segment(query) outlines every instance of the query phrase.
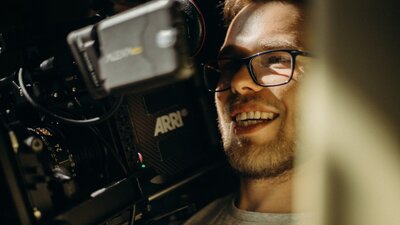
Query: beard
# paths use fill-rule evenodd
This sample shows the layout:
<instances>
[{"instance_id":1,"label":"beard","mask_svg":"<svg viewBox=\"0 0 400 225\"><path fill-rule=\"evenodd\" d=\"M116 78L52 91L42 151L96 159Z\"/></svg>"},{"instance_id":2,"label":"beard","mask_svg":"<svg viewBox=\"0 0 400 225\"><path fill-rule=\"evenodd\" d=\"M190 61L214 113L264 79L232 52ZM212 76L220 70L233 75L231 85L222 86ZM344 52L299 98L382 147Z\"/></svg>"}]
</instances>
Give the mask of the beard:
<instances>
[{"instance_id":1,"label":"beard","mask_svg":"<svg viewBox=\"0 0 400 225\"><path fill-rule=\"evenodd\" d=\"M260 144L256 144L251 138L243 137L238 137L233 135L232 126L230 122L219 117L219 127L222 135L222 139L226 156L231 166L242 178L255 179L265 179L279 177L292 169L294 164L295 134L294 130L289 127L285 127L285 123L282 123L274 139L266 143Z\"/></svg>"},{"instance_id":2,"label":"beard","mask_svg":"<svg viewBox=\"0 0 400 225\"><path fill-rule=\"evenodd\" d=\"M293 168L295 143L293 139L286 136L282 130L280 130L277 137L271 142L264 145L256 145L252 143L251 139L247 138L237 138L223 137L224 147L225 153L232 167L242 178L257 179L265 179L278 177Z\"/></svg>"}]
</instances>

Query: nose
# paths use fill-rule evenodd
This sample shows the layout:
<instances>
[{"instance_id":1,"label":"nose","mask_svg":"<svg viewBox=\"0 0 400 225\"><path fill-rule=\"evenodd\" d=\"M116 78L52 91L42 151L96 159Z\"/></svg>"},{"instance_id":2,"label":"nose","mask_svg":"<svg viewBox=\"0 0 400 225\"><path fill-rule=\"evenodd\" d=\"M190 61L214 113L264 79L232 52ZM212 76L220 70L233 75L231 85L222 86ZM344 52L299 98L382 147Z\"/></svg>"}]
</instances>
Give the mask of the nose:
<instances>
[{"instance_id":1,"label":"nose","mask_svg":"<svg viewBox=\"0 0 400 225\"><path fill-rule=\"evenodd\" d=\"M249 94L249 93L261 91L263 87L255 83L252 78L249 71L245 65L243 65L233 76L231 82L231 90L233 93L237 93L242 95Z\"/></svg>"}]
</instances>

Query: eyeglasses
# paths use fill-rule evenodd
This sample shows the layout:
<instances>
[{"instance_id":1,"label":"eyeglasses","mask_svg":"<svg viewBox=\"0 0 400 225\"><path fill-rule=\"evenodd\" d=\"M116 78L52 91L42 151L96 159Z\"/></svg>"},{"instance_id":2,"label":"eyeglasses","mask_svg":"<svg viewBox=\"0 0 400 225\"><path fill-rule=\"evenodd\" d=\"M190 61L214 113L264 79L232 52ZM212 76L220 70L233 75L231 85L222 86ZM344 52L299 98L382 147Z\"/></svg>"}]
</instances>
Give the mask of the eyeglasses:
<instances>
[{"instance_id":1,"label":"eyeglasses","mask_svg":"<svg viewBox=\"0 0 400 225\"><path fill-rule=\"evenodd\" d=\"M227 90L230 88L231 81L235 73L240 69L244 63L247 67L248 71L253 81L257 84L264 87L272 87L286 84L292 80L295 69L296 61L297 56L302 56L311 57L309 53L297 50L270 50L257 53L253 55L243 58L233 58L229 57L219 58L217 64L207 64L203 66L204 81L209 91L214 92L219 92Z\"/></svg>"}]
</instances>

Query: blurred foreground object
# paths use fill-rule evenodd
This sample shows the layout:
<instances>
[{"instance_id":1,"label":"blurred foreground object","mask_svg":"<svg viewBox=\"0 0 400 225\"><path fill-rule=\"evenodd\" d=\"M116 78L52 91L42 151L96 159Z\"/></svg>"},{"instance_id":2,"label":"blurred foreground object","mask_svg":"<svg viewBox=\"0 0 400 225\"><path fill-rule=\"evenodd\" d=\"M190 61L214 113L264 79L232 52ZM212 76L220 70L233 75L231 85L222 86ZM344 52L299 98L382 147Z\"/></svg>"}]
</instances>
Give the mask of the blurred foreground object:
<instances>
[{"instance_id":1,"label":"blurred foreground object","mask_svg":"<svg viewBox=\"0 0 400 225\"><path fill-rule=\"evenodd\" d=\"M399 65L400 37L397 1L391 0L383 4L375 1L339 1L325 0L316 2L311 12L313 24L316 52L320 60L304 85L302 110L304 117L300 129L301 140L299 161L309 160L311 168L308 179L304 182L298 183L298 207L303 208L307 205L311 211L316 212L314 219L306 224L371 225L375 224L396 225L400 224L399 204L400 200L400 118L400 98L398 88L400 81L400 69Z\"/></svg>"}]
</instances>

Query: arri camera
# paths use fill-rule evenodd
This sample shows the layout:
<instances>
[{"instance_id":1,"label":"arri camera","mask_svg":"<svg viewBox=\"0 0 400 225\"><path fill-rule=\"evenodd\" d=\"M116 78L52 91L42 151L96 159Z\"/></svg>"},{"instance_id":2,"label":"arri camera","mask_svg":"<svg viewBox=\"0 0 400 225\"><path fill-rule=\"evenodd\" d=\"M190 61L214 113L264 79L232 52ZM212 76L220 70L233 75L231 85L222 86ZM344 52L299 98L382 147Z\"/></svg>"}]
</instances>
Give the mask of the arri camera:
<instances>
[{"instance_id":1,"label":"arri camera","mask_svg":"<svg viewBox=\"0 0 400 225\"><path fill-rule=\"evenodd\" d=\"M41 225L128 224L177 224L191 214L199 204L204 204L207 199L203 195L196 201L191 197L198 194L202 177L217 167L220 157L218 134L213 124L215 120L208 104L209 97L203 90L202 83L196 71L200 60L206 53L200 53L206 40L206 22L200 7L190 0L154 0L139 4L135 7L111 16L94 15L75 22L68 21L45 32L33 32L29 29L0 30L0 128L0 180L1 224ZM207 197L211 197L218 192L214 188ZM184 188L193 183L197 188ZM212 177L207 177L207 182L213 182ZM134 1L113 1L130 3Z\"/></svg>"}]
</instances>

